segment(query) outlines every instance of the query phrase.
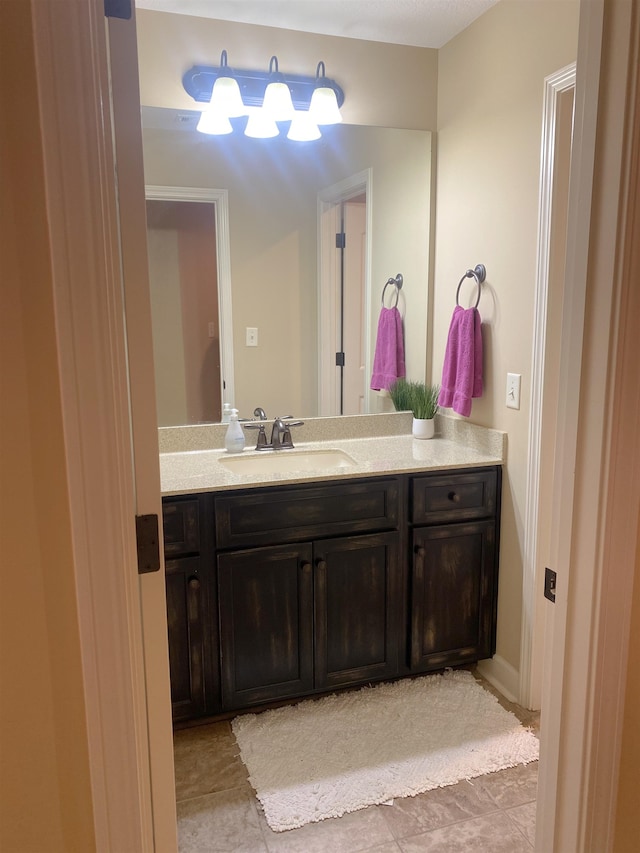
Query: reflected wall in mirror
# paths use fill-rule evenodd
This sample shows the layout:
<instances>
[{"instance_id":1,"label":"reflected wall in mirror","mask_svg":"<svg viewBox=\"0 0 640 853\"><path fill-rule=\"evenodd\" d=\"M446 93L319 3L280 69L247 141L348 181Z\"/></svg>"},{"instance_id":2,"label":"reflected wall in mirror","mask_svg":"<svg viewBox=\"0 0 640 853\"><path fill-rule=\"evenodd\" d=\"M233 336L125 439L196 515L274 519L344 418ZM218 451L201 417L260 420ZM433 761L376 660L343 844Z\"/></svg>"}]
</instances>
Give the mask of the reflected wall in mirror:
<instances>
[{"instance_id":1,"label":"reflected wall in mirror","mask_svg":"<svg viewBox=\"0 0 640 853\"><path fill-rule=\"evenodd\" d=\"M322 346L327 324L319 320L321 196L358 175L368 175L366 230L360 250L364 278L361 299L363 349L359 411L374 412L387 407L382 399L368 388L382 288L389 277L401 272L405 279L399 307L405 315L406 372L414 378L424 378L425 365L431 214L431 132L343 125L325 129L322 139L312 143L294 143L284 138L257 140L242 136L206 137L194 131L195 121L180 120L176 111L159 108L143 108L145 183L165 187L224 188L228 193L232 329L220 324L221 347L231 339L232 364L222 365L233 369L234 382L223 376L225 398L239 409L241 417L251 417L255 406L261 406L269 417L289 413L300 418L340 412L322 400L320 376L335 370L336 347ZM203 379L204 365L198 365L187 383L215 393L212 383ZM193 321L203 328L189 330L196 339L208 335L209 315L202 310ZM183 406L185 421L178 420L177 410L171 415L174 425L197 422ZM350 323L343 328L346 341L361 334ZM247 329L257 329L257 346L247 346ZM205 423L212 416L209 402L199 408ZM165 370L158 370L157 383L165 382ZM334 363L320 364L321 352ZM154 338L165 334L156 328L154 307ZM339 262L322 258L325 267ZM169 395L158 388L159 400Z\"/></svg>"}]
</instances>

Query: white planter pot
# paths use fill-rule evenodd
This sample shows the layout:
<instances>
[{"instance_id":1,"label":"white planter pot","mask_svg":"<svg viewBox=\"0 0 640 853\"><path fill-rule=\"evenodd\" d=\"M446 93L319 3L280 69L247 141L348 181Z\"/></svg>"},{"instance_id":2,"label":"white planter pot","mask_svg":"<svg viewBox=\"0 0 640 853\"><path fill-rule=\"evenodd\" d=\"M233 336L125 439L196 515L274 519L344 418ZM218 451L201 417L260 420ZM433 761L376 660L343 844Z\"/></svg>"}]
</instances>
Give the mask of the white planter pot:
<instances>
[{"instance_id":1,"label":"white planter pot","mask_svg":"<svg viewBox=\"0 0 640 853\"><path fill-rule=\"evenodd\" d=\"M414 417L412 423L412 434L414 438L421 439L431 439L434 435L434 419L419 419Z\"/></svg>"}]
</instances>

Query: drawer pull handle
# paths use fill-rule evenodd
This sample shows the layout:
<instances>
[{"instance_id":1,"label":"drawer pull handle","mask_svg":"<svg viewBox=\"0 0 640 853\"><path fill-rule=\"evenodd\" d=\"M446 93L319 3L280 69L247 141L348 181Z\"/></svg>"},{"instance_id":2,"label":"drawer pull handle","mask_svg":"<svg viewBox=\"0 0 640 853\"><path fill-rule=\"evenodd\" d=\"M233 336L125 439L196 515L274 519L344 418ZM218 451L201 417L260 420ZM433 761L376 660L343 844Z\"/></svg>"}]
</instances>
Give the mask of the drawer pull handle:
<instances>
[{"instance_id":1,"label":"drawer pull handle","mask_svg":"<svg viewBox=\"0 0 640 853\"><path fill-rule=\"evenodd\" d=\"M199 578L195 577L191 577L188 581L188 586L191 591L196 592L200 589L200 582Z\"/></svg>"},{"instance_id":2,"label":"drawer pull handle","mask_svg":"<svg viewBox=\"0 0 640 853\"><path fill-rule=\"evenodd\" d=\"M307 575L310 573L312 566L311 568L311 563L307 561L305 561L301 563L301 569L304 574Z\"/></svg>"},{"instance_id":3,"label":"drawer pull handle","mask_svg":"<svg viewBox=\"0 0 640 853\"><path fill-rule=\"evenodd\" d=\"M460 495L453 491L448 494L448 499L451 501L455 503L459 503L460 501Z\"/></svg>"}]
</instances>

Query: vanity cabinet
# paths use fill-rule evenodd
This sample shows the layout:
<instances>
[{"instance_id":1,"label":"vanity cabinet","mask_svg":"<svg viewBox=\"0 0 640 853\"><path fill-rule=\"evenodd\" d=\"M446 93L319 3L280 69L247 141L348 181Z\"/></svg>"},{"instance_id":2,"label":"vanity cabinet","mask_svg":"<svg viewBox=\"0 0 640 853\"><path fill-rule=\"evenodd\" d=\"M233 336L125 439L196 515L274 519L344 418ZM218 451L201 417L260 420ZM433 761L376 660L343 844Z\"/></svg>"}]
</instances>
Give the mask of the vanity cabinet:
<instances>
[{"instance_id":1,"label":"vanity cabinet","mask_svg":"<svg viewBox=\"0 0 640 853\"><path fill-rule=\"evenodd\" d=\"M211 506L209 495L163 500L163 518L168 642L172 708L174 721L185 720L220 711L219 703L215 699L218 678L212 663L211 648L218 645L215 621L211 619L211 599L215 585L211 562L211 537L207 525L207 508Z\"/></svg>"},{"instance_id":2,"label":"vanity cabinet","mask_svg":"<svg viewBox=\"0 0 640 853\"><path fill-rule=\"evenodd\" d=\"M399 541L399 482L387 478L363 483L267 490L217 498L215 504L223 708L230 710L349 684L398 675L398 665ZM387 527L393 530L368 534L360 532ZM264 546L259 543L279 540L280 544ZM338 537L325 538L330 533L341 533Z\"/></svg>"},{"instance_id":3,"label":"vanity cabinet","mask_svg":"<svg viewBox=\"0 0 640 853\"><path fill-rule=\"evenodd\" d=\"M412 671L426 671L488 658L494 655L497 596L497 544L499 528L499 469L493 468L461 473L433 474L412 478L410 508L412 531L410 667Z\"/></svg>"},{"instance_id":4,"label":"vanity cabinet","mask_svg":"<svg viewBox=\"0 0 640 853\"><path fill-rule=\"evenodd\" d=\"M175 721L218 714L473 661L493 655L495 647L500 470L494 467L408 476L380 477L331 483L258 488L164 498L168 622L173 709Z\"/></svg>"}]
</instances>

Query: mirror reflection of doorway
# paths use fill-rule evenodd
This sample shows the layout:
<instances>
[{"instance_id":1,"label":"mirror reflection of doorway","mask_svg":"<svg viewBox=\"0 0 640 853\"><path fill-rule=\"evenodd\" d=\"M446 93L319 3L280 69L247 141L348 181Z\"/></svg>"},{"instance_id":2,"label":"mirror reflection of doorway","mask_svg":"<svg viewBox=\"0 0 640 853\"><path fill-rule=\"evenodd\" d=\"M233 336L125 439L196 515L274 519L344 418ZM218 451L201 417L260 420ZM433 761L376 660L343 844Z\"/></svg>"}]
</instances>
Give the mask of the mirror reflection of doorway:
<instances>
[{"instance_id":1,"label":"mirror reflection of doorway","mask_svg":"<svg viewBox=\"0 0 640 853\"><path fill-rule=\"evenodd\" d=\"M340 326L341 330L341 349L344 354L344 364L341 369L341 401L340 414L348 415L363 414L365 402L364 392L365 382L364 318L366 230L366 197L362 196L343 203L343 225L344 241L341 289L342 293Z\"/></svg>"},{"instance_id":2,"label":"mirror reflection of doorway","mask_svg":"<svg viewBox=\"0 0 640 853\"><path fill-rule=\"evenodd\" d=\"M216 238L216 214L215 203L163 200L147 200L147 232L153 329L153 340L159 426L220 422L221 418L221 369Z\"/></svg>"},{"instance_id":3,"label":"mirror reflection of doorway","mask_svg":"<svg viewBox=\"0 0 640 853\"><path fill-rule=\"evenodd\" d=\"M369 340L370 292L369 281L370 259L370 224L369 189L371 173L369 169L323 190L319 195L319 292L319 412L320 416L367 414L367 383Z\"/></svg>"}]
</instances>

